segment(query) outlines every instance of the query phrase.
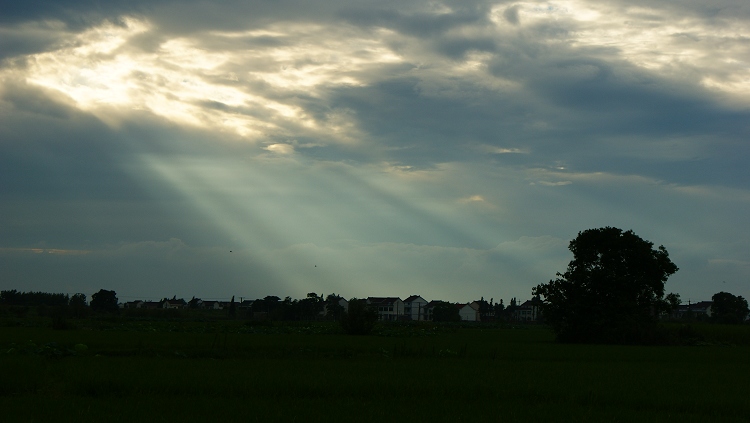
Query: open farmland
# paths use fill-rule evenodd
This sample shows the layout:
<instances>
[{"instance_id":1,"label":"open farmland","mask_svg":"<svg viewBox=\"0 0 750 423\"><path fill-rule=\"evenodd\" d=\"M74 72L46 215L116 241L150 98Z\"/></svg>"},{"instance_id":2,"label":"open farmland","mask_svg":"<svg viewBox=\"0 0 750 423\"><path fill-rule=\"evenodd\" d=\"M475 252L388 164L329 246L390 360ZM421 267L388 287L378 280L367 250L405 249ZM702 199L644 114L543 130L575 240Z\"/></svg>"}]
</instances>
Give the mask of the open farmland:
<instances>
[{"instance_id":1,"label":"open farmland","mask_svg":"<svg viewBox=\"0 0 750 423\"><path fill-rule=\"evenodd\" d=\"M657 347L555 344L548 330L537 327L406 325L381 325L374 336L345 336L334 323L248 325L238 321L214 321L94 319L77 321L74 329L56 331L41 325L0 327L0 399L5 421L116 421L379 421L390 418L429 421L559 421L665 422L746 421L750 413L747 389L750 384L750 347L714 342L699 346ZM728 339L747 339L748 327L738 327L720 335Z\"/></svg>"}]
</instances>

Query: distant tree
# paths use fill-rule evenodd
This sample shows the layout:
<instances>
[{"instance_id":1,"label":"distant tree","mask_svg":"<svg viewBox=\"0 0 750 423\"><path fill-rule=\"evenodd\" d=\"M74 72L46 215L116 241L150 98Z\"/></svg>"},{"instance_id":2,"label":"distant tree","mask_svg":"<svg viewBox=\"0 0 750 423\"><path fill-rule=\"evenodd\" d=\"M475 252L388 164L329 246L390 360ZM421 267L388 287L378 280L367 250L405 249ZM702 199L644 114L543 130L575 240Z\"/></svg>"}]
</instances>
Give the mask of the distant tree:
<instances>
[{"instance_id":1,"label":"distant tree","mask_svg":"<svg viewBox=\"0 0 750 423\"><path fill-rule=\"evenodd\" d=\"M668 293L664 299L668 307L666 311L671 314L675 312L681 304L682 302L679 294L675 293Z\"/></svg>"},{"instance_id":2,"label":"distant tree","mask_svg":"<svg viewBox=\"0 0 750 423\"><path fill-rule=\"evenodd\" d=\"M199 308L199 306L202 300L193 296L191 299L187 304L189 309L195 309Z\"/></svg>"},{"instance_id":3,"label":"distant tree","mask_svg":"<svg viewBox=\"0 0 750 423\"><path fill-rule=\"evenodd\" d=\"M261 299L256 299L251 305L252 312L256 318L263 316L267 319L273 319L279 317L282 304L278 296L267 296Z\"/></svg>"},{"instance_id":4,"label":"distant tree","mask_svg":"<svg viewBox=\"0 0 750 423\"><path fill-rule=\"evenodd\" d=\"M323 310L325 303L324 299L321 294L320 296L315 293L308 293L306 298L299 301L298 303L300 320L313 320L318 319Z\"/></svg>"},{"instance_id":5,"label":"distant tree","mask_svg":"<svg viewBox=\"0 0 750 423\"><path fill-rule=\"evenodd\" d=\"M102 289L96 293L92 295L92 299L90 304L91 310L99 312L115 312L119 311L118 302L117 296L115 291L111 291Z\"/></svg>"},{"instance_id":6,"label":"distant tree","mask_svg":"<svg viewBox=\"0 0 750 423\"><path fill-rule=\"evenodd\" d=\"M286 296L283 301L282 301L278 312L276 314L277 319L280 315L280 320L293 321L300 320L300 310L299 301L293 299L289 296Z\"/></svg>"},{"instance_id":7,"label":"distant tree","mask_svg":"<svg viewBox=\"0 0 750 423\"><path fill-rule=\"evenodd\" d=\"M492 304L492 300L488 303L482 296L481 300L475 301L479 306L480 321L485 322L489 322L495 319L495 310Z\"/></svg>"},{"instance_id":8,"label":"distant tree","mask_svg":"<svg viewBox=\"0 0 750 423\"><path fill-rule=\"evenodd\" d=\"M77 293L70 297L69 304L70 313L73 317L78 318L86 316L89 312L86 295L81 293Z\"/></svg>"},{"instance_id":9,"label":"distant tree","mask_svg":"<svg viewBox=\"0 0 750 423\"><path fill-rule=\"evenodd\" d=\"M281 299L277 296L265 296L259 305L264 306L266 310L258 310L261 311L272 312L276 310L281 304Z\"/></svg>"},{"instance_id":10,"label":"distant tree","mask_svg":"<svg viewBox=\"0 0 750 423\"><path fill-rule=\"evenodd\" d=\"M6 291L0 291L0 304L23 306L49 306L53 307L58 306L67 306L69 301L69 297L67 294L57 293L33 292L19 292L15 290L8 290Z\"/></svg>"},{"instance_id":11,"label":"distant tree","mask_svg":"<svg viewBox=\"0 0 750 423\"><path fill-rule=\"evenodd\" d=\"M632 231L624 232L619 228L607 227L582 231L568 246L574 257L564 274L557 273L558 278L534 288L532 293L543 297L542 311L548 323L552 325L559 341L578 342L638 343L647 341L654 336L659 314L668 307L664 297L664 285L669 276L678 270L663 246L653 250L653 243L643 240Z\"/></svg>"},{"instance_id":12,"label":"distant tree","mask_svg":"<svg viewBox=\"0 0 750 423\"><path fill-rule=\"evenodd\" d=\"M69 301L69 305L72 307L86 307L87 305L87 298L85 294L80 293L76 293L71 297Z\"/></svg>"},{"instance_id":13,"label":"distant tree","mask_svg":"<svg viewBox=\"0 0 750 423\"><path fill-rule=\"evenodd\" d=\"M342 315L341 325L345 332L351 335L366 335L372 332L378 317L378 313L368 305L365 299L352 298L349 302L349 310Z\"/></svg>"},{"instance_id":14,"label":"distant tree","mask_svg":"<svg viewBox=\"0 0 750 423\"><path fill-rule=\"evenodd\" d=\"M440 322L456 322L461 321L461 319L458 307L454 304L448 302L442 301L438 301L433 307L432 315L433 317L433 321Z\"/></svg>"},{"instance_id":15,"label":"distant tree","mask_svg":"<svg viewBox=\"0 0 750 423\"><path fill-rule=\"evenodd\" d=\"M325 302L324 306L326 311L326 318L336 321L340 320L345 310L343 306L339 302L344 298L333 293L327 296Z\"/></svg>"},{"instance_id":16,"label":"distant tree","mask_svg":"<svg viewBox=\"0 0 750 423\"><path fill-rule=\"evenodd\" d=\"M510 301L508 306L504 308L502 315L507 320L513 320L514 316L514 312L518 309L517 300L514 296Z\"/></svg>"},{"instance_id":17,"label":"distant tree","mask_svg":"<svg viewBox=\"0 0 750 423\"><path fill-rule=\"evenodd\" d=\"M504 316L505 306L502 299L500 299L500 302L495 304L494 307L495 315L498 317Z\"/></svg>"},{"instance_id":18,"label":"distant tree","mask_svg":"<svg viewBox=\"0 0 750 423\"><path fill-rule=\"evenodd\" d=\"M719 292L712 296L713 303L711 307L711 320L718 323L729 324L737 324L744 323L747 318L750 311L748 307L748 302L742 296L738 296L725 292Z\"/></svg>"},{"instance_id":19,"label":"distant tree","mask_svg":"<svg viewBox=\"0 0 750 423\"><path fill-rule=\"evenodd\" d=\"M235 297L233 296L232 295L228 312L230 318L235 318L236 316L236 310Z\"/></svg>"},{"instance_id":20,"label":"distant tree","mask_svg":"<svg viewBox=\"0 0 750 423\"><path fill-rule=\"evenodd\" d=\"M18 299L20 297L20 293L16 290L2 290L0 293L0 304L7 305L20 305Z\"/></svg>"}]
</instances>

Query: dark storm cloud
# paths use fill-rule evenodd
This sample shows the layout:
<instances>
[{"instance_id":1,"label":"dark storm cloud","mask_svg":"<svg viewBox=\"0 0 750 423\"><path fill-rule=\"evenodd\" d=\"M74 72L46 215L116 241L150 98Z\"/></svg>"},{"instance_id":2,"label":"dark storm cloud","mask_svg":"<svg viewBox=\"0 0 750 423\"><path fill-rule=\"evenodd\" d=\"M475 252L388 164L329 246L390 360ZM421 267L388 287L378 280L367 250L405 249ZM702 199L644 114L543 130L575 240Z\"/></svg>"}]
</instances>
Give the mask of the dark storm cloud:
<instances>
[{"instance_id":1,"label":"dark storm cloud","mask_svg":"<svg viewBox=\"0 0 750 423\"><path fill-rule=\"evenodd\" d=\"M518 5L514 5L505 9L503 13L504 18L510 23L516 25L520 22L519 17L519 7Z\"/></svg>"},{"instance_id":2,"label":"dark storm cloud","mask_svg":"<svg viewBox=\"0 0 750 423\"><path fill-rule=\"evenodd\" d=\"M54 0L4 1L2 3L2 14L0 14L0 24L16 24L31 21L41 22L48 21L54 21L63 22L70 30L79 31L99 23L105 18L117 23L122 15L139 14L149 10L148 6L154 4L153 2L136 0L117 0L107 1L106 4L96 0Z\"/></svg>"},{"instance_id":3,"label":"dark storm cloud","mask_svg":"<svg viewBox=\"0 0 750 423\"><path fill-rule=\"evenodd\" d=\"M346 9L340 13L349 23L357 26L382 27L395 30L403 34L416 36L422 38L438 35L453 29L468 25L487 24L487 15L490 9L485 5L467 5L446 13L403 13L395 9L376 8Z\"/></svg>"},{"instance_id":4,"label":"dark storm cloud","mask_svg":"<svg viewBox=\"0 0 750 423\"><path fill-rule=\"evenodd\" d=\"M52 93L21 83L6 86L0 106L3 122L0 131L0 192L3 200L1 205L0 244L6 247L48 245L67 248L80 248L120 240L166 239L177 236L198 245L217 238L214 227L194 212L161 181L150 178L146 169L138 168L135 161L141 154L174 154L178 148L181 155L202 154L197 147L205 144L205 136L188 135L156 123L149 125L147 118L138 124L127 124L115 130L97 119L60 100ZM182 211L177 218L169 216L182 206Z\"/></svg>"},{"instance_id":5,"label":"dark storm cloud","mask_svg":"<svg viewBox=\"0 0 750 423\"><path fill-rule=\"evenodd\" d=\"M392 155L405 163L425 165L431 163L465 159L476 152L467 149L467 144L482 143L493 145L517 145L518 141L508 129L524 112L524 105L495 101L491 98L483 98L481 94L471 98L431 98L420 94L419 80L412 78L394 79L374 84L368 87L345 89L332 98L332 105L354 109L360 124L371 134L394 149ZM456 81L457 86L466 88L466 97L479 90L470 83ZM386 103L389 107L380 107Z\"/></svg>"},{"instance_id":6,"label":"dark storm cloud","mask_svg":"<svg viewBox=\"0 0 750 423\"><path fill-rule=\"evenodd\" d=\"M581 170L623 172L629 167L669 180L696 181L695 175L717 182L725 178L711 176L715 156L709 151L717 146L711 138L720 133L725 148L747 150L740 142L748 134L748 113L720 105L719 98L704 89L670 79L657 72L647 71L613 58L613 50L553 48L539 41L565 36L569 29L563 24L543 24L527 30L523 37L498 40L489 39L483 34L459 39L439 38L434 43L436 52L455 58L471 50L489 52L494 55L489 68L494 75L521 83L526 90L522 93L470 96L471 82L456 80L454 86L467 89L467 96L436 99L421 95L419 78L397 74L382 74L381 79L367 87L340 90L333 98L335 104L353 109L369 133L381 135L385 141L391 140L401 146L394 154L405 162L457 160L467 156L464 140L500 145L527 146L538 155L578 164ZM655 139L669 137L703 138L703 147L698 147L688 161L678 165L672 163L685 157L662 157L663 163L654 162L654 156L622 159L618 149L604 139L628 134L629 149L650 149ZM541 133L518 127L518 118L532 111L539 119L549 123L555 133ZM747 179L737 166L721 166L725 171L734 174L732 185L744 184ZM384 20L399 21L400 17L392 13L368 15L374 22L383 25ZM593 150L603 159L594 164L585 152ZM669 153L659 150L656 156ZM571 152L569 145L577 145Z\"/></svg>"},{"instance_id":7,"label":"dark storm cloud","mask_svg":"<svg viewBox=\"0 0 750 423\"><path fill-rule=\"evenodd\" d=\"M113 134L98 120L48 96L48 94L36 88L22 85L7 87L4 96L4 124L0 130L1 137L0 146L4 151L0 159L3 164L0 168L3 180L14 182L3 185L6 196L37 196L78 199L88 196L126 195L130 190L124 188L131 186L126 178L117 178L113 172L112 158L122 151L122 145L113 139Z\"/></svg>"},{"instance_id":8,"label":"dark storm cloud","mask_svg":"<svg viewBox=\"0 0 750 423\"><path fill-rule=\"evenodd\" d=\"M18 24L0 28L0 64L3 60L24 54L32 54L44 51L59 43L67 37L65 30L61 24L41 23L36 22L28 24Z\"/></svg>"},{"instance_id":9,"label":"dark storm cloud","mask_svg":"<svg viewBox=\"0 0 750 423\"><path fill-rule=\"evenodd\" d=\"M561 160L577 164L581 170L624 172L627 167L635 165L648 174L672 180L679 175L686 175L692 181L697 173L711 181L712 166L706 160L717 160L710 151L717 146L712 137L721 133L724 148L746 150L739 142L747 133L748 113L720 106L702 91L680 86L657 75L640 71L621 63L615 72L614 65L594 58L564 59L537 56L518 67L531 70L521 75L505 66L502 58L491 68L496 75L521 81L528 90L522 93L487 94L469 81L455 81L455 87L460 94L455 97L434 98L422 95L419 78L414 77L385 79L367 87L342 89L331 97L333 106L351 108L367 132L399 149L392 154L405 163L422 164L471 158L476 152L466 147L473 143L531 149L539 160L546 155L546 161ZM649 150L656 139L667 137L700 137L705 140L681 166L672 163L685 157L668 157L669 151L660 151L663 162L654 163L654 154L620 159L621 152L603 139L628 134L628 148ZM533 113L539 119L550 123L554 131L537 131L521 126L522 119ZM722 169L737 173L731 185L748 181L737 166ZM594 155L606 160L590 161Z\"/></svg>"}]
</instances>

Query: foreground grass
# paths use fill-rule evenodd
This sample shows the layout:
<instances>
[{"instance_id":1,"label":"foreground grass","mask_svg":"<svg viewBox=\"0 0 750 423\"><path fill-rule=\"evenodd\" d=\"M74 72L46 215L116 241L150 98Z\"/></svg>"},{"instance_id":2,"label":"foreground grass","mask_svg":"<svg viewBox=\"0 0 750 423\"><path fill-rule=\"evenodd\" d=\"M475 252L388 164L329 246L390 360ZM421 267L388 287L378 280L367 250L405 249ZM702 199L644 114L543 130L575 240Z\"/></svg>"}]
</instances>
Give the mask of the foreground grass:
<instances>
[{"instance_id":1,"label":"foreground grass","mask_svg":"<svg viewBox=\"0 0 750 423\"><path fill-rule=\"evenodd\" d=\"M737 346L653 347L563 345L552 343L552 335L544 329L447 329L421 328L395 336L350 337L330 331L302 330L279 333L243 333L244 327L228 322L198 330L200 324L170 331L159 325L139 330L126 329L53 331L45 328L0 328L1 370L0 401L5 421L145 421L372 421L395 418L422 421L665 422L746 421L750 411L746 390L750 380L750 348ZM62 354L79 343L89 346L84 353Z\"/></svg>"}]
</instances>

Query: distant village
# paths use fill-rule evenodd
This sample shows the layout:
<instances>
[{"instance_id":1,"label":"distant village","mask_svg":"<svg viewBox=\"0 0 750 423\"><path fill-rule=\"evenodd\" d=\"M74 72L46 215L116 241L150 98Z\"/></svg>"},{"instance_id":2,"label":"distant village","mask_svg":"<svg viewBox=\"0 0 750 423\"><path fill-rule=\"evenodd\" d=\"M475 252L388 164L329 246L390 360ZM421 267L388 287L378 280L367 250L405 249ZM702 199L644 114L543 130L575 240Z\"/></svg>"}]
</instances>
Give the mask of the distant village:
<instances>
[{"instance_id":1,"label":"distant village","mask_svg":"<svg viewBox=\"0 0 750 423\"><path fill-rule=\"evenodd\" d=\"M537 297L519 304L514 297L506 307L502 300L496 304L492 298L489 302L483 299L464 303L454 303L438 300L429 301L418 295L411 295L404 299L397 297L368 297L364 299L369 306L378 313L378 321L421 321L444 320L440 313L447 309L451 315L457 315L461 321L484 322L494 321L501 317L507 320L523 322L534 322L539 319L541 300ZM238 301L213 301L194 298L189 301L175 298L158 301L132 301L118 304L122 309L180 309L229 310L233 307L256 319L275 319L287 317L314 318L336 317L340 313L348 311L349 300L335 294L325 297L312 293L303 300L295 300L288 297L282 300L278 297L270 296L263 299L250 300L242 298ZM284 316L284 311L293 316Z\"/></svg>"},{"instance_id":2,"label":"distant village","mask_svg":"<svg viewBox=\"0 0 750 423\"><path fill-rule=\"evenodd\" d=\"M20 306L19 314L31 306L44 307L69 307L76 316L86 315L87 311L121 312L132 315L166 312L179 314L197 312L256 320L293 321L338 320L349 311L351 301L363 302L376 313L379 321L494 322L543 323L543 303L539 296L520 302L513 297L507 305L501 299L498 303L491 299L487 302L483 297L478 300L462 303L434 300L429 301L419 295L411 295L404 299L397 297L369 297L360 299L354 298L348 300L338 294L320 295L310 292L304 299L280 298L275 295L253 300L241 297L237 301L234 296L229 300L205 300L194 297L187 301L181 298L164 298L159 301L147 301L141 300L122 302L118 300L116 292L103 289L91 296L90 302L85 294L78 293L71 296L63 293L21 292L14 290L0 290L0 306ZM714 314L714 301L689 302L677 305L661 317L665 319L710 320ZM743 321L750 316L742 316Z\"/></svg>"},{"instance_id":3,"label":"distant village","mask_svg":"<svg viewBox=\"0 0 750 423\"><path fill-rule=\"evenodd\" d=\"M454 303L438 300L429 301L418 295L411 295L404 299L397 297L368 297L364 300L372 309L377 311L379 321L440 321L451 320L451 316L458 316L457 320L469 322L493 322L498 320L518 322L537 322L542 320L541 306L542 302L538 296L520 303L513 297L506 306L501 299L497 304L492 298L488 303L484 298L466 303ZM325 298L311 292L304 300L294 300L288 297L283 300L275 296L269 296L262 299L250 300L242 298L238 301L215 301L193 298L189 301L175 298L158 301L134 301L119 303L119 307L125 309L170 309L235 310L255 319L288 320L338 318L341 313L348 311L349 301L335 294L329 295ZM712 314L712 301L701 301L695 303L681 304L666 318L710 318Z\"/></svg>"}]
</instances>

